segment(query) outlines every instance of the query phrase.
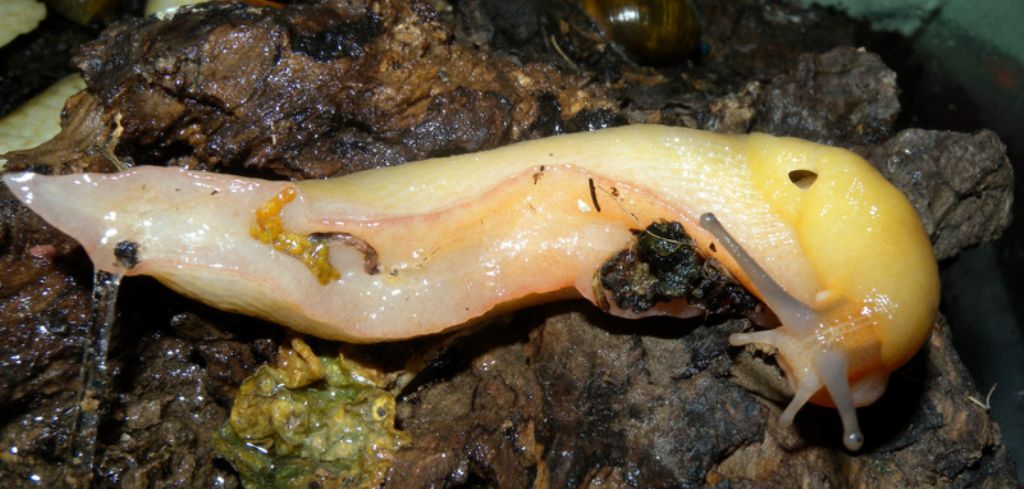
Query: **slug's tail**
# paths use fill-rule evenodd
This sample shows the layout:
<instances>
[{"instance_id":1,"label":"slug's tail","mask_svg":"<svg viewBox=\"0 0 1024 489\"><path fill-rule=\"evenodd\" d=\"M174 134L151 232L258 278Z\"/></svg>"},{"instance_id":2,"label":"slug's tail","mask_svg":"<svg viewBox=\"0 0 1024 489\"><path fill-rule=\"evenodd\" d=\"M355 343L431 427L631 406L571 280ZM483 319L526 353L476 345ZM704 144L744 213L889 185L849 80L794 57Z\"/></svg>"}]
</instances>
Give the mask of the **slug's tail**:
<instances>
[{"instance_id":1,"label":"slug's tail","mask_svg":"<svg viewBox=\"0 0 1024 489\"><path fill-rule=\"evenodd\" d=\"M105 174L72 174L53 176L30 173L3 174L2 180L19 200L49 223L80 243L98 270L129 275L142 272L145 264L164 263L174 268L199 254L189 252L204 244L214 247L233 243L231 235L245 235L253 211L277 189L270 188L264 191L256 184L221 176L153 166L140 166L124 172ZM141 252L141 262L126 260L121 251L125 246ZM211 225L222 222L243 229L242 233ZM215 214L224 218L211 219Z\"/></svg>"},{"instance_id":2,"label":"slug's tail","mask_svg":"<svg viewBox=\"0 0 1024 489\"><path fill-rule=\"evenodd\" d=\"M99 211L112 196L108 189L97 187L89 174L81 174L58 176L50 176L26 172L27 173L10 173L2 176L2 181L19 200L49 223L86 245L87 251L96 248L100 243L116 238L112 235L108 236L104 234L110 232L101 221L117 219L115 215ZM112 266L99 268L110 271ZM110 255L108 262L113 263L114 259Z\"/></svg>"}]
</instances>

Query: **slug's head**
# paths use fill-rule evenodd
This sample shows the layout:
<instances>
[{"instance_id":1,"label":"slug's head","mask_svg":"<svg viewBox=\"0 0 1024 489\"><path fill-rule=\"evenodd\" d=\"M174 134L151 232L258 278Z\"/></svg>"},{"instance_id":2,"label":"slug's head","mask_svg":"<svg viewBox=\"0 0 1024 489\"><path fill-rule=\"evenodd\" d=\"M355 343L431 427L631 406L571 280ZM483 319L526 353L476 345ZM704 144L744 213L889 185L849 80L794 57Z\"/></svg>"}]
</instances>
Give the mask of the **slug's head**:
<instances>
[{"instance_id":1,"label":"slug's head","mask_svg":"<svg viewBox=\"0 0 1024 489\"><path fill-rule=\"evenodd\" d=\"M733 345L756 343L776 348L795 396L780 418L787 425L806 401L839 408L845 431L844 442L851 451L859 448L862 442L854 407L873 403L884 390L889 374L909 359L927 339L938 305L939 288L937 267L929 241L918 216L903 194L860 157L848 151L796 139L754 134L748 138L748 158L754 183L775 215L791 229L821 289L806 297L795 297L785 288L786 277L770 277L725 230L726 224L707 213L700 222L730 253L765 303L779 318L783 326L774 330L734 335L730 340Z\"/></svg>"}]
</instances>

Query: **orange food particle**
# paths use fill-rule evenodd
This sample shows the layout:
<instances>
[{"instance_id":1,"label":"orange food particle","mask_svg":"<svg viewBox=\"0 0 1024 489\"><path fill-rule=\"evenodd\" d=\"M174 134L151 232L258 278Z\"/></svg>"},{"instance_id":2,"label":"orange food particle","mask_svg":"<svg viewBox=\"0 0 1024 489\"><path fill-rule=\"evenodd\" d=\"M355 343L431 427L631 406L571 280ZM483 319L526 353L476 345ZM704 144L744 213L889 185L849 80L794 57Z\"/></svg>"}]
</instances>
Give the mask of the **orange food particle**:
<instances>
[{"instance_id":1,"label":"orange food particle","mask_svg":"<svg viewBox=\"0 0 1024 489\"><path fill-rule=\"evenodd\" d=\"M254 212L255 219L250 229L251 236L263 243L269 244L276 250L299 258L316 277L321 284L326 284L341 277L339 273L329 261L329 244L322 240L312 240L307 236L303 236L285 230L280 214L285 205L296 199L297 193L294 187L286 187Z\"/></svg>"}]
</instances>

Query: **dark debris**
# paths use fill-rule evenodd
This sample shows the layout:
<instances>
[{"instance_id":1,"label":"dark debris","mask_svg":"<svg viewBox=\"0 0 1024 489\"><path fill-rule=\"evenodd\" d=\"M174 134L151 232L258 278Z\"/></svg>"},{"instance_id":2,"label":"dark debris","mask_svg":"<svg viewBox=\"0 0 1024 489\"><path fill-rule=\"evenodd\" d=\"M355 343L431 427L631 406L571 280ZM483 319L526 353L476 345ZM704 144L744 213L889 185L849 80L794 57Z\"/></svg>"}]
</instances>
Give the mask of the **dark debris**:
<instances>
[{"instance_id":1,"label":"dark debris","mask_svg":"<svg viewBox=\"0 0 1024 489\"><path fill-rule=\"evenodd\" d=\"M601 283L620 308L635 312L646 312L659 303L680 299L700 307L709 314L742 314L751 311L760 303L734 281L712 260L705 259L698 251L694 242L685 232L681 224L676 222L658 222L641 231L634 232L637 238L635 245L616 254L605 263L599 271Z\"/></svg>"}]
</instances>

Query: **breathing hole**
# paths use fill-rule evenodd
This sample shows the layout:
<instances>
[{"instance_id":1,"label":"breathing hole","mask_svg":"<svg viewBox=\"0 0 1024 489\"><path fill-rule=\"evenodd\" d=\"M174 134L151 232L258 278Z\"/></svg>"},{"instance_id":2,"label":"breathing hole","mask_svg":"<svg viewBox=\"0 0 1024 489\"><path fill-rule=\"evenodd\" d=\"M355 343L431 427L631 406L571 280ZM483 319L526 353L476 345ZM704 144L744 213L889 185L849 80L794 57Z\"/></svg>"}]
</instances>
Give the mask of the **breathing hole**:
<instances>
[{"instance_id":1,"label":"breathing hole","mask_svg":"<svg viewBox=\"0 0 1024 489\"><path fill-rule=\"evenodd\" d=\"M810 170L799 169L797 170L790 171L788 175L790 180L798 187L805 190L811 187L811 185L816 181L818 174Z\"/></svg>"}]
</instances>

